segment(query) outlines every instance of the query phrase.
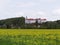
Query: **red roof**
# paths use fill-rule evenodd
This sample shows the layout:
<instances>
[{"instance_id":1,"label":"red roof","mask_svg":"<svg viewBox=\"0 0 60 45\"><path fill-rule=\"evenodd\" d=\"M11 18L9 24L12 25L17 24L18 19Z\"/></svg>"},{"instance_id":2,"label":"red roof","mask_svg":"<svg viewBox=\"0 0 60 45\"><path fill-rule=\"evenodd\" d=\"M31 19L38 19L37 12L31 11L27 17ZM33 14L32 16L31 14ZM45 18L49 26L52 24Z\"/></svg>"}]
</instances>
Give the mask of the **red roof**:
<instances>
[{"instance_id":1,"label":"red roof","mask_svg":"<svg viewBox=\"0 0 60 45\"><path fill-rule=\"evenodd\" d=\"M47 20L45 19L37 18L37 19L30 18L25 20Z\"/></svg>"}]
</instances>

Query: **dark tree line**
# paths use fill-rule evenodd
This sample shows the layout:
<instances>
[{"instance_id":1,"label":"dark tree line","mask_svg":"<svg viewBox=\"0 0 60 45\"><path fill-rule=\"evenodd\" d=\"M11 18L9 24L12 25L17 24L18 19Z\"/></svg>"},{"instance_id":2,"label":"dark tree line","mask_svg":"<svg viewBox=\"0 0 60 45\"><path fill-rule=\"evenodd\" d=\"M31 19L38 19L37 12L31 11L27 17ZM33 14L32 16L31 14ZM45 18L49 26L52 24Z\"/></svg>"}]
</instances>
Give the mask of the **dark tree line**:
<instances>
[{"instance_id":1,"label":"dark tree line","mask_svg":"<svg viewBox=\"0 0 60 45\"><path fill-rule=\"evenodd\" d=\"M56 20L58 21L48 21L44 23L43 22L40 28L52 29L60 29L60 20Z\"/></svg>"},{"instance_id":2,"label":"dark tree line","mask_svg":"<svg viewBox=\"0 0 60 45\"><path fill-rule=\"evenodd\" d=\"M2 20L0 20L0 28L8 28L6 29L13 28L20 28L24 27L25 23L25 18L23 17L16 17L18 18L13 18Z\"/></svg>"},{"instance_id":3,"label":"dark tree line","mask_svg":"<svg viewBox=\"0 0 60 45\"><path fill-rule=\"evenodd\" d=\"M21 28L25 29L23 28L29 29L33 29L31 28L35 29L37 28L40 29L60 29L60 20L54 21L48 21L44 23L39 23L38 24L37 19L35 23L29 24L25 24L25 18L23 17L15 17L17 18L12 18L1 20L0 21L0 28L3 29L14 29Z\"/></svg>"}]
</instances>

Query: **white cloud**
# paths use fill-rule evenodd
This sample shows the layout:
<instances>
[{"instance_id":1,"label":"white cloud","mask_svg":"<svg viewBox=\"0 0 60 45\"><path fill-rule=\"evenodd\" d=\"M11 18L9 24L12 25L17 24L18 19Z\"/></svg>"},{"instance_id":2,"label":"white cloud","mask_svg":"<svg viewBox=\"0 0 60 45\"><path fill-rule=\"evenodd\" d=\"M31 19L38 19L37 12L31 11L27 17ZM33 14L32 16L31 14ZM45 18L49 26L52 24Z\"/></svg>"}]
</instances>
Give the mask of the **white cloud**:
<instances>
[{"instance_id":1,"label":"white cloud","mask_svg":"<svg viewBox=\"0 0 60 45\"><path fill-rule=\"evenodd\" d=\"M15 4L17 5L15 6L20 7L30 7L36 5L32 2L20 2Z\"/></svg>"},{"instance_id":2,"label":"white cloud","mask_svg":"<svg viewBox=\"0 0 60 45\"><path fill-rule=\"evenodd\" d=\"M31 11L21 11L15 14L18 16L22 16L26 17L26 16L30 18L46 18L47 15L46 12L40 11L35 11L29 10Z\"/></svg>"},{"instance_id":3,"label":"white cloud","mask_svg":"<svg viewBox=\"0 0 60 45\"><path fill-rule=\"evenodd\" d=\"M4 6L9 0L0 0L0 6Z\"/></svg>"},{"instance_id":4,"label":"white cloud","mask_svg":"<svg viewBox=\"0 0 60 45\"><path fill-rule=\"evenodd\" d=\"M46 15L46 13L41 11L39 12L37 12L37 14L42 15Z\"/></svg>"},{"instance_id":5,"label":"white cloud","mask_svg":"<svg viewBox=\"0 0 60 45\"><path fill-rule=\"evenodd\" d=\"M17 12L16 15L16 17L24 16L24 12Z\"/></svg>"},{"instance_id":6,"label":"white cloud","mask_svg":"<svg viewBox=\"0 0 60 45\"><path fill-rule=\"evenodd\" d=\"M49 3L56 2L56 0L39 0L42 2L48 2Z\"/></svg>"},{"instance_id":7,"label":"white cloud","mask_svg":"<svg viewBox=\"0 0 60 45\"><path fill-rule=\"evenodd\" d=\"M55 15L60 15L60 9L55 9L57 10L53 10L52 13Z\"/></svg>"},{"instance_id":8,"label":"white cloud","mask_svg":"<svg viewBox=\"0 0 60 45\"><path fill-rule=\"evenodd\" d=\"M0 11L4 10L9 2L11 0L0 0Z\"/></svg>"},{"instance_id":9,"label":"white cloud","mask_svg":"<svg viewBox=\"0 0 60 45\"><path fill-rule=\"evenodd\" d=\"M0 0L0 9L4 7L2 6L4 6L6 1L4 0Z\"/></svg>"},{"instance_id":10,"label":"white cloud","mask_svg":"<svg viewBox=\"0 0 60 45\"><path fill-rule=\"evenodd\" d=\"M60 18L60 9L56 9L52 11L52 15L50 17L54 18L51 20L59 20Z\"/></svg>"}]
</instances>

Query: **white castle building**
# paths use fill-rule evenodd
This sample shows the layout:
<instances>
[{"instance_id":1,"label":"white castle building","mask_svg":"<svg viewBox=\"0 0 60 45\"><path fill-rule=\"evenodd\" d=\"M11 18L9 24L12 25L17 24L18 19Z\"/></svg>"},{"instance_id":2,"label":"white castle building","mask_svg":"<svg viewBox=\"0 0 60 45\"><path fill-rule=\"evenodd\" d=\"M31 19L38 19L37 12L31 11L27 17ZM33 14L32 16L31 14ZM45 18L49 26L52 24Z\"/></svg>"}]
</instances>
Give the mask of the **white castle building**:
<instances>
[{"instance_id":1,"label":"white castle building","mask_svg":"<svg viewBox=\"0 0 60 45\"><path fill-rule=\"evenodd\" d=\"M26 25L27 24L35 23L37 19L38 23L40 23L46 22L46 19L37 18L33 19L35 18L26 18L25 21Z\"/></svg>"}]
</instances>

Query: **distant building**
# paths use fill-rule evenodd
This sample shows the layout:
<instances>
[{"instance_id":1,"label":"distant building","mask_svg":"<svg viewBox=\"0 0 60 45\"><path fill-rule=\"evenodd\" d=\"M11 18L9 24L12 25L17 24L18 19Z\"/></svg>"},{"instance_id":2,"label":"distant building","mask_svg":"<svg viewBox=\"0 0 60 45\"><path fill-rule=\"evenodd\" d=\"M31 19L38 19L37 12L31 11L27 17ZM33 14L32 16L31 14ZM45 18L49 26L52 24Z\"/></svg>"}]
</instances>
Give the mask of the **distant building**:
<instances>
[{"instance_id":1,"label":"distant building","mask_svg":"<svg viewBox=\"0 0 60 45\"><path fill-rule=\"evenodd\" d=\"M26 16L25 23L27 27L27 24L34 27L38 27L39 28L43 22L46 22L46 19L37 18L33 19L34 18L27 18ZM36 23L37 20L37 25Z\"/></svg>"},{"instance_id":2,"label":"distant building","mask_svg":"<svg viewBox=\"0 0 60 45\"><path fill-rule=\"evenodd\" d=\"M36 19L30 18L26 18L25 21L26 25L27 24L35 23L37 19L38 22L39 23L47 22L46 21L46 19L36 18Z\"/></svg>"}]
</instances>

